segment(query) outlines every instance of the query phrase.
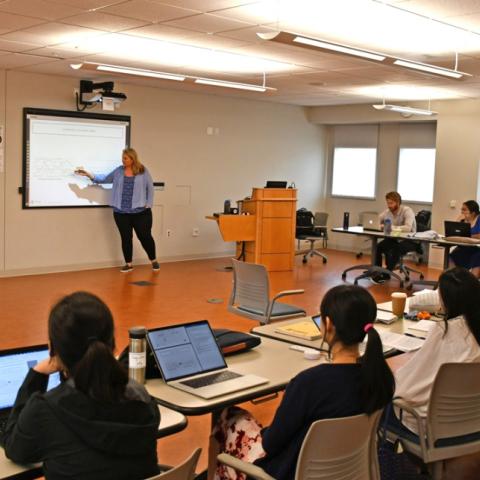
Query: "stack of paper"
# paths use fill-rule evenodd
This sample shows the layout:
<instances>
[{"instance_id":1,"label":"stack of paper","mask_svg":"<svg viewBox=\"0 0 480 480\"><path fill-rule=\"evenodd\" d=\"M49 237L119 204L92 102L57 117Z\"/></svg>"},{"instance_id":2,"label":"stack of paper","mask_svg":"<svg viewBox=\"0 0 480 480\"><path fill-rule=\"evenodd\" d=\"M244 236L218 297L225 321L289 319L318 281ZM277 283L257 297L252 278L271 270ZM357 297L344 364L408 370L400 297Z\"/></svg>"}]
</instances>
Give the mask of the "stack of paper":
<instances>
[{"instance_id":1,"label":"stack of paper","mask_svg":"<svg viewBox=\"0 0 480 480\"><path fill-rule=\"evenodd\" d=\"M425 340L418 338L409 336L392 332L383 332L379 332L382 342L385 346L390 347L403 352L409 352L417 350L421 348Z\"/></svg>"},{"instance_id":2,"label":"stack of paper","mask_svg":"<svg viewBox=\"0 0 480 480\"><path fill-rule=\"evenodd\" d=\"M416 323L412 325L407 328L407 333L422 338L426 338L427 335L431 328L435 327L434 326L437 322L429 320L421 320Z\"/></svg>"},{"instance_id":3,"label":"stack of paper","mask_svg":"<svg viewBox=\"0 0 480 480\"><path fill-rule=\"evenodd\" d=\"M379 322L386 324L390 324L397 320L399 318L393 314L393 313L380 310L377 310L377 316L376 320Z\"/></svg>"},{"instance_id":4,"label":"stack of paper","mask_svg":"<svg viewBox=\"0 0 480 480\"><path fill-rule=\"evenodd\" d=\"M275 329L275 332L308 340L315 340L321 338L321 334L319 330L312 320L306 320L283 326L280 326Z\"/></svg>"}]
</instances>

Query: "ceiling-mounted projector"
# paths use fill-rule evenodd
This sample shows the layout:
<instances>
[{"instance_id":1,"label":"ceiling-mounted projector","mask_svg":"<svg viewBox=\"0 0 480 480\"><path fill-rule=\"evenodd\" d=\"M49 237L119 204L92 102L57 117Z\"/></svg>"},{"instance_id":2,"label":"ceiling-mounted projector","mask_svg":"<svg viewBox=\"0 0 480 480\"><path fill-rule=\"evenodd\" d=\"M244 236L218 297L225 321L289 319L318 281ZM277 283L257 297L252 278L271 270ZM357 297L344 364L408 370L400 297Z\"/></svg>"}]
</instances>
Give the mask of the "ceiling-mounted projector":
<instances>
[{"instance_id":1,"label":"ceiling-mounted projector","mask_svg":"<svg viewBox=\"0 0 480 480\"><path fill-rule=\"evenodd\" d=\"M121 103L126 100L127 96L123 93L113 91L114 87L114 82L111 81L107 82L95 83L88 80L80 80L80 87L79 98L77 98L77 110L81 110L79 105L84 105L84 109L89 106L93 106L101 103L104 110L112 110Z\"/></svg>"}]
</instances>

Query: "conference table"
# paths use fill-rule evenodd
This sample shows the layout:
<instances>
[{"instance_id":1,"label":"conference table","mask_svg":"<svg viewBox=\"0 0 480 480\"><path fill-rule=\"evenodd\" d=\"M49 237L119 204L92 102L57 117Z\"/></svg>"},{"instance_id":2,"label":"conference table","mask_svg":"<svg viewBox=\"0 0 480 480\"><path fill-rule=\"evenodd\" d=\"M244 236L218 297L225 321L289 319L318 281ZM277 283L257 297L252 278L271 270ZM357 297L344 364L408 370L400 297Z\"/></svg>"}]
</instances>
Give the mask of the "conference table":
<instances>
[{"instance_id":1,"label":"conference table","mask_svg":"<svg viewBox=\"0 0 480 480\"><path fill-rule=\"evenodd\" d=\"M362 226L353 226L346 229L340 227L332 228L331 232L368 237L371 241L371 264L353 265L342 272L342 279L345 280L348 272L354 270L364 270L367 272L356 279L356 281L361 278L367 278L373 272L377 271L381 273L387 273L395 278L399 280L401 288L404 282L399 275L384 268L375 265L375 261L377 250L379 240L387 239L398 240L407 240L419 243L431 244L443 248L443 270L447 269L449 265L449 254L451 248L459 246L467 246L473 248L480 248L480 244L474 244L448 240L444 238L438 238L436 239L412 236L412 234L399 232L392 232L392 234L386 234L380 231L365 230ZM432 282L424 282L427 283L434 283Z\"/></svg>"},{"instance_id":2,"label":"conference table","mask_svg":"<svg viewBox=\"0 0 480 480\"><path fill-rule=\"evenodd\" d=\"M17 480L26 480L35 479L43 476L43 472L41 464L31 464L21 465L13 462L6 457L4 449L0 447L0 479ZM159 405L161 419L158 431L157 438L161 438L181 431L186 428L188 422L185 416L179 412Z\"/></svg>"}]
</instances>

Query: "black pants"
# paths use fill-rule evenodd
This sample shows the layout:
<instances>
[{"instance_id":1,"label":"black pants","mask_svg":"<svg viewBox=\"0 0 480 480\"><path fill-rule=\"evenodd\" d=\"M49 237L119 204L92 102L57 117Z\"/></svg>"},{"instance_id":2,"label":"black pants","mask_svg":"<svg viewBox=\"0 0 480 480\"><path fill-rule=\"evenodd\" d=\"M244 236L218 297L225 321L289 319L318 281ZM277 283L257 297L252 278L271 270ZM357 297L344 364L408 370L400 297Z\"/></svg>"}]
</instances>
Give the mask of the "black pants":
<instances>
[{"instance_id":1,"label":"black pants","mask_svg":"<svg viewBox=\"0 0 480 480\"><path fill-rule=\"evenodd\" d=\"M114 212L114 219L120 233L122 242L122 249L126 264L132 262L133 248L132 240L133 236L133 230L135 230L136 235L147 254L149 259L153 260L156 258L155 243L151 234L152 222L152 213L149 208L139 213L133 214L123 214Z\"/></svg>"},{"instance_id":2,"label":"black pants","mask_svg":"<svg viewBox=\"0 0 480 480\"><path fill-rule=\"evenodd\" d=\"M409 252L418 251L419 244L409 240L400 240L402 241L386 238L378 244L375 261L375 265L382 266L382 254L385 255L386 267L389 270L393 271L397 265L401 256L402 256Z\"/></svg>"}]
</instances>

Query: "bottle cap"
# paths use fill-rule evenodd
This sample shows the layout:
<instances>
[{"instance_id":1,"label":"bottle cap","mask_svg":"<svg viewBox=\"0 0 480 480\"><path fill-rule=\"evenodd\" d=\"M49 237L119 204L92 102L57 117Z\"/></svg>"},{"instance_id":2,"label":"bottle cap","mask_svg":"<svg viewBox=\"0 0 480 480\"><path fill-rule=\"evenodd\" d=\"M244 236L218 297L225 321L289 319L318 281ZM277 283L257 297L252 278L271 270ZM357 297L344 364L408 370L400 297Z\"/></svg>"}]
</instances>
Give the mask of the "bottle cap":
<instances>
[{"instance_id":1,"label":"bottle cap","mask_svg":"<svg viewBox=\"0 0 480 480\"><path fill-rule=\"evenodd\" d=\"M141 339L145 338L147 332L145 327L141 326L134 326L136 327L131 327L129 330L129 337L132 338L137 339Z\"/></svg>"}]
</instances>

